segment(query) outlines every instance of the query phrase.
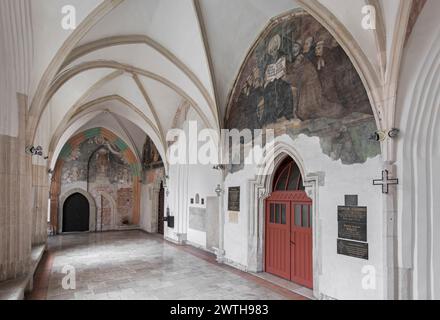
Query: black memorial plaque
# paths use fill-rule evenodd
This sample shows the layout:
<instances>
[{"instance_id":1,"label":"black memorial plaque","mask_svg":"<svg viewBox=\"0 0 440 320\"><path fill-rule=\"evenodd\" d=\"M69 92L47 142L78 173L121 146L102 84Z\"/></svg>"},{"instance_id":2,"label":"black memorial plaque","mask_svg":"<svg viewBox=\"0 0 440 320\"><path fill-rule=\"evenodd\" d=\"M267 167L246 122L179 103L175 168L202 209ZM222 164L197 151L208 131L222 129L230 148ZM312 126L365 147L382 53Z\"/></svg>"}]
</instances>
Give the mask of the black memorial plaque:
<instances>
[{"instance_id":1,"label":"black memorial plaque","mask_svg":"<svg viewBox=\"0 0 440 320\"><path fill-rule=\"evenodd\" d=\"M337 239L337 252L338 254L352 257L367 260L369 259L369 248L368 243L366 243L351 241L341 239Z\"/></svg>"},{"instance_id":2,"label":"black memorial plaque","mask_svg":"<svg viewBox=\"0 0 440 320\"><path fill-rule=\"evenodd\" d=\"M228 190L228 211L239 212L240 210L240 187L230 187Z\"/></svg>"},{"instance_id":3,"label":"black memorial plaque","mask_svg":"<svg viewBox=\"0 0 440 320\"><path fill-rule=\"evenodd\" d=\"M367 242L367 207L361 207L339 206L338 209L338 237L344 239Z\"/></svg>"}]
</instances>

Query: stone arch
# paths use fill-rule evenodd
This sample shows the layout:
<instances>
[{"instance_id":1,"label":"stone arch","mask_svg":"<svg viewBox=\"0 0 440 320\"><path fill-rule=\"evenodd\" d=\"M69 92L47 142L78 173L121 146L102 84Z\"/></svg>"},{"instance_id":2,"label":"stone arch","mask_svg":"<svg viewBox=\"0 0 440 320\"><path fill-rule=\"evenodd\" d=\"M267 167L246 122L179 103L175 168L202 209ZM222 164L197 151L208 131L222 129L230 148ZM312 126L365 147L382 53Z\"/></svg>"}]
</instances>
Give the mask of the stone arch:
<instances>
[{"instance_id":1,"label":"stone arch","mask_svg":"<svg viewBox=\"0 0 440 320\"><path fill-rule=\"evenodd\" d=\"M105 16L124 1L122 0L117 0L113 1L105 1L98 5L81 23L71 34L65 41L52 60L46 70L38 85L36 92L29 110L30 114L30 122L26 132L26 141L31 144L34 139L40 117L44 110L44 99L49 90L53 80L63 63L80 40Z\"/></svg>"},{"instance_id":2,"label":"stone arch","mask_svg":"<svg viewBox=\"0 0 440 320\"><path fill-rule=\"evenodd\" d=\"M75 48L66 59L61 68L64 68L75 61L84 56L95 51L115 46L121 46L129 44L139 44L146 45L154 49L177 67L191 80L201 93L206 101L209 105L211 110L215 115L217 122L219 119L219 111L214 100L211 97L207 89L196 75L181 61L171 52L163 46L153 39L145 35L135 35L114 36L94 41Z\"/></svg>"},{"instance_id":3,"label":"stone arch","mask_svg":"<svg viewBox=\"0 0 440 320\"><path fill-rule=\"evenodd\" d=\"M96 212L97 210L95 201L92 195L88 192L80 188L74 188L64 193L60 198L60 204L58 212L58 224L57 229L59 234L63 233L62 227L63 223L63 210L65 201L72 195L78 193L84 196L88 200L89 204L89 211L90 215L89 230L91 232L95 230L96 226Z\"/></svg>"},{"instance_id":4,"label":"stone arch","mask_svg":"<svg viewBox=\"0 0 440 320\"><path fill-rule=\"evenodd\" d=\"M160 136L153 123L140 112L138 108L120 96L115 95L113 96L106 96L90 102L83 106L82 106L80 110L76 110L74 115L69 119L65 118L52 137L49 147L49 157L48 166L52 167L59 155L56 151L63 137L63 133L71 127L74 122L81 120L89 114L93 112L104 112L104 110L100 109L99 110L100 104L110 102L118 102L132 111L137 113L145 123L146 127L141 129L148 135L152 136L154 141L158 142L160 140ZM159 148L158 149L162 158L166 160L166 149L162 144L158 143ZM138 160L137 154L133 152ZM151 128L151 135L148 133ZM70 137L67 141L71 139Z\"/></svg>"}]
</instances>

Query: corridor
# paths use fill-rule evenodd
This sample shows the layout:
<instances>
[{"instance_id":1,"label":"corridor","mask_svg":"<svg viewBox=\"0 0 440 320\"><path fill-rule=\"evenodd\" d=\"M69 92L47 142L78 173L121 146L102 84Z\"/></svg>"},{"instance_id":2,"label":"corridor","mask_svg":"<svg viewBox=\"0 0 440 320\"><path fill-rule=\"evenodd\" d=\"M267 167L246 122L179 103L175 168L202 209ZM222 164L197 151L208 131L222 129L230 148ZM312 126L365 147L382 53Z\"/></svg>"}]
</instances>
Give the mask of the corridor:
<instances>
[{"instance_id":1,"label":"corridor","mask_svg":"<svg viewBox=\"0 0 440 320\"><path fill-rule=\"evenodd\" d=\"M187 246L177 246L165 241L159 237L138 231L126 231L122 232L91 233L57 236L49 239L48 250L36 274L34 282L34 290L27 298L31 300L141 300L252 300L256 299L273 300L302 300L305 299L287 290L267 282L252 275L215 262L215 256ZM75 274L76 286L75 290L65 290L62 285L65 275L72 276L72 269Z\"/></svg>"}]
</instances>

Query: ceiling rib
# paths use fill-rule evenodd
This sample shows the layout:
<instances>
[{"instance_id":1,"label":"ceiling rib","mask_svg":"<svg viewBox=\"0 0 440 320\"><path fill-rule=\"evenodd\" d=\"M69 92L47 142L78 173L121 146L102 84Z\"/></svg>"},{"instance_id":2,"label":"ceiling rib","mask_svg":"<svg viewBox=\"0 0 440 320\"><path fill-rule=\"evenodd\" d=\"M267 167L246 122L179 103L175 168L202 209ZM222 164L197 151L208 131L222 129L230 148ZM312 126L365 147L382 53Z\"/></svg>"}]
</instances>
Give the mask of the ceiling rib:
<instances>
[{"instance_id":1,"label":"ceiling rib","mask_svg":"<svg viewBox=\"0 0 440 320\"><path fill-rule=\"evenodd\" d=\"M149 71L129 65L120 63L115 61L103 60L96 60L82 63L64 71L56 78L52 85L50 92L47 97L46 105L63 84L72 78L81 73L89 70L103 68L119 70L129 73L144 76L160 82L174 91L185 99L189 101L191 105L199 115L208 129L214 126L217 130L218 124L210 122L203 111L201 110L199 106L185 91L169 80Z\"/></svg>"},{"instance_id":2,"label":"ceiling rib","mask_svg":"<svg viewBox=\"0 0 440 320\"><path fill-rule=\"evenodd\" d=\"M135 152L135 154L139 163L142 163L141 158L141 156L132 136L129 131L122 122L119 118L118 115L115 114L109 110L106 110L112 118L116 121L128 138Z\"/></svg>"},{"instance_id":3,"label":"ceiling rib","mask_svg":"<svg viewBox=\"0 0 440 320\"><path fill-rule=\"evenodd\" d=\"M208 38L205 24L199 0L193 0L193 4L194 8L197 18L198 25L201 33L205 51L205 56L207 60L209 74L210 76L211 86L213 90L215 99L215 104L217 112L219 116L218 119L220 128L223 128L223 118L220 111L219 106L219 99L218 92L216 88L216 80L213 62Z\"/></svg>"},{"instance_id":4,"label":"ceiling rib","mask_svg":"<svg viewBox=\"0 0 440 320\"><path fill-rule=\"evenodd\" d=\"M97 90L102 87L107 83L115 79L124 73L122 72L124 71L118 70L104 77L98 81L92 86L81 96L64 116L60 123L55 131L54 136L62 135L58 131L62 129L68 122L70 118L74 115L76 111L86 100L91 94ZM53 139L49 146L49 150L53 150L54 146L52 145Z\"/></svg>"},{"instance_id":5,"label":"ceiling rib","mask_svg":"<svg viewBox=\"0 0 440 320\"><path fill-rule=\"evenodd\" d=\"M34 141L41 117L47 105L46 97L50 90L52 81L57 75L59 68L63 62L76 45L96 24L99 21L114 9L124 2L124 0L105 0L94 9L71 34L65 41L52 60L39 81L37 88L29 109L30 124L27 126L26 135L27 140L30 144Z\"/></svg>"},{"instance_id":6,"label":"ceiling rib","mask_svg":"<svg viewBox=\"0 0 440 320\"><path fill-rule=\"evenodd\" d=\"M101 39L85 44L74 49L64 62L61 69L65 68L74 61L85 55L98 50L110 47L123 45L136 44L144 44L151 47L162 55L184 73L200 91L205 99L214 115L216 121L219 121L219 114L216 112L217 106L205 86L189 67L185 64L170 51L155 40L145 35L128 35L124 36L114 36Z\"/></svg>"},{"instance_id":7,"label":"ceiling rib","mask_svg":"<svg viewBox=\"0 0 440 320\"><path fill-rule=\"evenodd\" d=\"M164 149L167 150L167 146L165 137L162 125L157 114L157 112L155 106L149 96L144 86L137 75L133 73L133 79L142 95L146 102L149 108L152 113L160 133L160 136Z\"/></svg>"}]
</instances>

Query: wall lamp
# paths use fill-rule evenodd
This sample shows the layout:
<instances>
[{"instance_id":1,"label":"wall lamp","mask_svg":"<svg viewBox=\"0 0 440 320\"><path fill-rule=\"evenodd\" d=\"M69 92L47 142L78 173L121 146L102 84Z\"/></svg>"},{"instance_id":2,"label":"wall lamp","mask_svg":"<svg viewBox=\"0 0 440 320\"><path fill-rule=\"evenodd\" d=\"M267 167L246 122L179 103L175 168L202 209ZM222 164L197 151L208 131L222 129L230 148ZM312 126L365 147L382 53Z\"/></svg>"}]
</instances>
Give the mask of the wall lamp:
<instances>
[{"instance_id":1,"label":"wall lamp","mask_svg":"<svg viewBox=\"0 0 440 320\"><path fill-rule=\"evenodd\" d=\"M218 184L215 190L215 192L219 198L222 194L223 192L223 190L220 185L221 184Z\"/></svg>"},{"instance_id":2,"label":"wall lamp","mask_svg":"<svg viewBox=\"0 0 440 320\"><path fill-rule=\"evenodd\" d=\"M399 134L400 134L400 130L396 128L392 128L391 130L387 131L377 131L373 133L370 137L370 140L375 141L381 142L387 139L388 138L394 139L398 138Z\"/></svg>"},{"instance_id":3,"label":"wall lamp","mask_svg":"<svg viewBox=\"0 0 440 320\"><path fill-rule=\"evenodd\" d=\"M40 146L35 147L33 146L30 146L25 149L26 154L33 156L43 156L43 148Z\"/></svg>"}]
</instances>

